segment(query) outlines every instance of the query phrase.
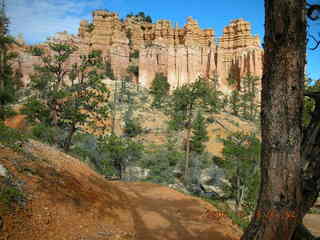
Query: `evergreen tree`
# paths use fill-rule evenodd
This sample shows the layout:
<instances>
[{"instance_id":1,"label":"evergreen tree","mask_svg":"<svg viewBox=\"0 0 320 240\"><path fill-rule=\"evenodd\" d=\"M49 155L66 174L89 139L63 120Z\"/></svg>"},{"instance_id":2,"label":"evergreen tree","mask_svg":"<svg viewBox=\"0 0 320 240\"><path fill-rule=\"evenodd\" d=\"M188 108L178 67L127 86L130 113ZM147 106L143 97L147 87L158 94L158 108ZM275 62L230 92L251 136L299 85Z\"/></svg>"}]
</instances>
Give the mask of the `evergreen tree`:
<instances>
[{"instance_id":1,"label":"evergreen tree","mask_svg":"<svg viewBox=\"0 0 320 240\"><path fill-rule=\"evenodd\" d=\"M10 47L15 43L14 39L8 35L8 28L9 20L6 16L4 6L1 6L0 13L0 120L4 120L6 117L12 113L12 111L8 104L15 102L17 98L16 94L17 90L21 84L21 73L13 69L12 65L13 61L17 59L18 56L17 53L10 51Z\"/></svg>"},{"instance_id":2,"label":"evergreen tree","mask_svg":"<svg viewBox=\"0 0 320 240\"><path fill-rule=\"evenodd\" d=\"M153 101L152 106L157 107L155 108L160 108L162 104L163 100L169 93L170 85L167 79L162 73L156 73L156 75L152 83L150 90L150 92L153 96Z\"/></svg>"},{"instance_id":3,"label":"evergreen tree","mask_svg":"<svg viewBox=\"0 0 320 240\"><path fill-rule=\"evenodd\" d=\"M239 116L240 106L240 95L238 90L237 89L232 91L231 96L230 96L228 101L230 105L231 114L236 115L234 116Z\"/></svg>"},{"instance_id":4,"label":"evergreen tree","mask_svg":"<svg viewBox=\"0 0 320 240\"><path fill-rule=\"evenodd\" d=\"M31 76L30 86L34 93L25 105L23 112L28 115L29 120L34 122L39 121L48 127L52 126L57 129L61 129L67 133L62 140L56 139L55 142L68 151L72 142L72 138L75 132L81 127L87 127L90 129L104 132L104 127L98 124L107 116L108 110L107 104L109 95L106 86L102 83L103 75L98 72L103 72L102 65L101 52L93 50L90 54L81 56L81 61L72 65L71 71L66 67L66 62L77 49L75 47L62 43L50 43L49 47L52 53L51 55L46 55L41 51L37 51L40 55L43 64L39 66L35 66L35 74Z\"/></svg>"},{"instance_id":5,"label":"evergreen tree","mask_svg":"<svg viewBox=\"0 0 320 240\"><path fill-rule=\"evenodd\" d=\"M104 59L105 73L106 77L110 78L111 80L115 80L115 78L111 63L109 60Z\"/></svg>"},{"instance_id":6,"label":"evergreen tree","mask_svg":"<svg viewBox=\"0 0 320 240\"><path fill-rule=\"evenodd\" d=\"M142 128L139 123L137 119L133 117L133 108L132 104L129 103L129 105L128 109L125 114L124 119L125 124L124 129L124 136L131 138L135 137L142 133Z\"/></svg>"},{"instance_id":7,"label":"evergreen tree","mask_svg":"<svg viewBox=\"0 0 320 240\"><path fill-rule=\"evenodd\" d=\"M192 132L193 134L191 138L190 145L190 150L199 154L201 154L204 152L205 148L204 142L208 141L209 140L208 133L206 127L206 119L205 119L200 111L198 111L198 112L194 121L193 120L192 128Z\"/></svg>"},{"instance_id":8,"label":"evergreen tree","mask_svg":"<svg viewBox=\"0 0 320 240\"><path fill-rule=\"evenodd\" d=\"M258 115L258 101L257 97L258 95L258 91L259 91L257 87L259 79L258 77L255 77L248 75L241 80L242 86L240 94L240 104L241 116L244 118L252 121L255 120Z\"/></svg>"},{"instance_id":9,"label":"evergreen tree","mask_svg":"<svg viewBox=\"0 0 320 240\"><path fill-rule=\"evenodd\" d=\"M137 143L132 140L128 138L119 137L113 134L109 136L104 136L99 140L98 145L98 150L103 158L102 158L101 162L102 168L101 170L103 174L108 175L112 174L115 170L120 179L123 179L124 173L128 164L137 160L141 158L143 151L143 147L141 144Z\"/></svg>"},{"instance_id":10,"label":"evergreen tree","mask_svg":"<svg viewBox=\"0 0 320 240\"><path fill-rule=\"evenodd\" d=\"M271 1L265 0L265 37L264 42L265 46L263 75L262 82L262 98L261 102L262 114L261 128L262 132L261 163L261 185L257 207L249 225L241 239L246 240L263 240L278 239L289 240L296 235L297 227L301 225L303 216L309 208L307 203L309 192L314 196L314 189L319 190L319 185L314 185L318 180L319 166L316 159L319 159L319 145L311 141L306 148L301 144L303 140L302 129L302 119L304 84L304 79L307 36L306 31L307 27L306 14L306 0L293 0ZM308 138L316 139L316 132L319 127L319 123L316 128L312 128L312 132L308 132ZM307 161L312 155L311 149L317 153L311 163ZM317 166L316 175L313 174L313 166ZM309 169L306 175L302 175L302 170ZM296 239L314 239L304 236ZM311 186L305 181L307 178L310 182Z\"/></svg>"},{"instance_id":11,"label":"evergreen tree","mask_svg":"<svg viewBox=\"0 0 320 240\"><path fill-rule=\"evenodd\" d=\"M186 143L185 154L185 179L187 179L189 165L190 143L191 132L192 128L192 124L194 116L194 111L200 108L213 112L217 110L216 108L221 104L211 104L214 102L219 102L218 94L212 94L212 90L204 79L199 78L198 80L193 83L185 85L175 90L171 99L171 108L170 112L171 120L169 121L170 127L176 130L185 130L186 134L185 139Z\"/></svg>"},{"instance_id":12,"label":"evergreen tree","mask_svg":"<svg viewBox=\"0 0 320 240\"><path fill-rule=\"evenodd\" d=\"M248 134L241 132L235 132L226 138L221 140L224 146L222 151L223 157L223 161L221 161L221 166L225 169L227 177L231 183L230 194L236 201L236 208L239 209L240 207L245 205L245 211L252 212L256 205L256 200L259 188L260 170L259 166L260 162L260 140L253 134Z\"/></svg>"}]
</instances>

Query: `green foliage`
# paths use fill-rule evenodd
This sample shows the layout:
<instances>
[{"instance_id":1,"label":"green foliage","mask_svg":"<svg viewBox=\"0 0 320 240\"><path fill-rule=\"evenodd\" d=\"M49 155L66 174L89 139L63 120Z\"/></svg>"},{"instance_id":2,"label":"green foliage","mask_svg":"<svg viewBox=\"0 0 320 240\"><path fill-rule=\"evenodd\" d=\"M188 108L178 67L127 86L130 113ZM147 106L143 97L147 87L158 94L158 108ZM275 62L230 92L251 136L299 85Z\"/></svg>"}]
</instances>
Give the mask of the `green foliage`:
<instances>
[{"instance_id":1,"label":"green foliage","mask_svg":"<svg viewBox=\"0 0 320 240\"><path fill-rule=\"evenodd\" d=\"M304 99L304 104L303 121L303 125L306 126L310 123L311 118L311 114L314 110L315 104L314 100L311 98L306 96Z\"/></svg>"},{"instance_id":2,"label":"green foliage","mask_svg":"<svg viewBox=\"0 0 320 240\"><path fill-rule=\"evenodd\" d=\"M16 115L16 113L12 108L10 105L5 105L1 107L0 110L0 116L1 116L2 116L2 118L2 119L6 119L11 117L15 115ZM0 117L0 120L1 118L1 117Z\"/></svg>"},{"instance_id":3,"label":"green foliage","mask_svg":"<svg viewBox=\"0 0 320 240\"><path fill-rule=\"evenodd\" d=\"M304 104L303 121L303 125L306 126L310 123L311 117L312 112L313 112L315 107L315 103L313 99L309 97L305 96L307 97L304 97ZM320 90L320 80L314 81L313 81L310 79L308 79L308 83L306 84L305 85L305 90L309 92L319 92Z\"/></svg>"},{"instance_id":4,"label":"green foliage","mask_svg":"<svg viewBox=\"0 0 320 240\"><path fill-rule=\"evenodd\" d=\"M50 43L49 48L53 54L49 55L41 55L42 65L35 67L35 74L31 76L30 87L33 93L28 99L24 106L23 113L27 115L29 120L34 123L40 122L39 128L35 127L33 132L36 136L50 142L54 141L67 151L72 143L72 137L79 127L86 126L98 131L104 129L98 127L97 122L107 117L108 109L107 105L109 93L102 81L103 77L103 63L100 51L93 51L87 55L80 56L80 62L73 64L71 70L67 69L66 63L69 58L78 48L62 43ZM60 135L66 138L54 140L53 133L50 129L50 125L55 129L59 128L67 133ZM41 134L41 128L48 129L48 135ZM71 83L66 84L67 77Z\"/></svg>"},{"instance_id":5,"label":"green foliage","mask_svg":"<svg viewBox=\"0 0 320 240\"><path fill-rule=\"evenodd\" d=\"M39 121L47 125L50 125L51 121L50 114L50 108L38 98L36 96L32 96L28 98L26 103L25 103L24 107L21 111L21 113L27 116L27 119L30 123L35 124Z\"/></svg>"},{"instance_id":6,"label":"green foliage","mask_svg":"<svg viewBox=\"0 0 320 240\"><path fill-rule=\"evenodd\" d=\"M121 103L126 103L131 104L132 102L132 98L131 96L132 94L129 87L130 82L132 82L132 80L130 76L125 76L125 77L121 79L121 83L120 90L119 92L117 101Z\"/></svg>"},{"instance_id":7,"label":"green foliage","mask_svg":"<svg viewBox=\"0 0 320 240\"><path fill-rule=\"evenodd\" d=\"M108 175L117 172L117 175L122 179L124 173L127 166L131 163L136 161L141 158L143 151L143 146L130 139L116 136L117 135L111 135L109 136L105 136L101 138L98 144L98 149L103 158L101 161L101 170L103 174Z\"/></svg>"},{"instance_id":8,"label":"green foliage","mask_svg":"<svg viewBox=\"0 0 320 240\"><path fill-rule=\"evenodd\" d=\"M227 81L230 86L234 86L238 83L236 79L230 76L229 76L227 80Z\"/></svg>"},{"instance_id":9,"label":"green foliage","mask_svg":"<svg viewBox=\"0 0 320 240\"><path fill-rule=\"evenodd\" d=\"M226 112L228 110L229 100L228 96L224 96L222 97L221 106L224 112L225 111Z\"/></svg>"},{"instance_id":10,"label":"green foliage","mask_svg":"<svg viewBox=\"0 0 320 240\"><path fill-rule=\"evenodd\" d=\"M39 123L33 127L31 131L33 136L38 139L49 144L53 144L59 141L60 139L60 141L64 140L62 138L64 133L58 128L49 126L43 123Z\"/></svg>"},{"instance_id":11,"label":"green foliage","mask_svg":"<svg viewBox=\"0 0 320 240\"><path fill-rule=\"evenodd\" d=\"M87 32L91 33L94 29L94 27L95 27L93 23L91 23L88 25Z\"/></svg>"},{"instance_id":12,"label":"green foliage","mask_svg":"<svg viewBox=\"0 0 320 240\"><path fill-rule=\"evenodd\" d=\"M130 65L128 68L128 72L134 74L134 76L138 77L139 75L139 67L135 65Z\"/></svg>"},{"instance_id":13,"label":"green foliage","mask_svg":"<svg viewBox=\"0 0 320 240\"><path fill-rule=\"evenodd\" d=\"M15 129L10 128L4 125L3 122L0 121L0 143L15 150L16 151L22 151L22 145L27 139L27 137L23 134L17 130Z\"/></svg>"},{"instance_id":14,"label":"green foliage","mask_svg":"<svg viewBox=\"0 0 320 240\"><path fill-rule=\"evenodd\" d=\"M5 9L1 9L0 12L0 36L3 36L7 34L8 32L9 19L7 17L5 11Z\"/></svg>"},{"instance_id":15,"label":"green foliage","mask_svg":"<svg viewBox=\"0 0 320 240\"><path fill-rule=\"evenodd\" d=\"M129 43L128 44L131 49L132 45L132 33L131 29L128 29L126 33L127 39L128 37Z\"/></svg>"},{"instance_id":16,"label":"green foliage","mask_svg":"<svg viewBox=\"0 0 320 240\"><path fill-rule=\"evenodd\" d=\"M156 73L156 75L152 83L150 90L150 94L154 95L153 96L153 101L152 106L157 107L155 108L160 108L162 104L163 100L169 93L170 85L168 81L166 76L165 76L161 73Z\"/></svg>"},{"instance_id":17,"label":"green foliage","mask_svg":"<svg viewBox=\"0 0 320 240\"><path fill-rule=\"evenodd\" d=\"M140 12L137 14L130 13L126 15L128 16L126 16L127 18L134 17L136 21L141 22L145 22L152 23L152 18L150 16L146 15L145 14L144 12Z\"/></svg>"},{"instance_id":18,"label":"green foliage","mask_svg":"<svg viewBox=\"0 0 320 240\"><path fill-rule=\"evenodd\" d=\"M240 95L238 90L233 90L231 94L230 99L228 101L230 105L231 110L231 114L236 115L234 116L239 116L240 100Z\"/></svg>"},{"instance_id":19,"label":"green foliage","mask_svg":"<svg viewBox=\"0 0 320 240\"><path fill-rule=\"evenodd\" d=\"M170 118L169 125L169 129L176 130L186 130L185 133L186 135L184 140L185 142L185 176L184 180L187 181L188 175L188 171L190 159L190 142L192 123L194 120L194 113L196 109L209 112L213 112L217 111L220 106L220 102L219 95L213 88L209 86L209 82L204 79L200 78L193 83L188 84L176 89L173 93L171 99L171 107L169 112ZM196 151L201 151L200 138L204 137L201 141L205 140L205 136L198 136L193 138L193 143Z\"/></svg>"},{"instance_id":20,"label":"green foliage","mask_svg":"<svg viewBox=\"0 0 320 240\"><path fill-rule=\"evenodd\" d=\"M97 149L97 137L91 134L87 133L85 133L77 132L74 137L74 144L71 149L71 153L72 153L78 156L81 160L85 160L88 159L94 161L96 160L96 155L98 154Z\"/></svg>"},{"instance_id":21,"label":"green foliage","mask_svg":"<svg viewBox=\"0 0 320 240\"><path fill-rule=\"evenodd\" d=\"M256 99L258 95L258 90L257 86L259 79L258 77L249 76L245 76L242 80L241 99L240 109L243 117L245 119L253 121L258 117L258 104L256 100Z\"/></svg>"},{"instance_id":22,"label":"green foliage","mask_svg":"<svg viewBox=\"0 0 320 240\"><path fill-rule=\"evenodd\" d=\"M8 117L12 111L10 108L9 104L14 103L17 99L17 91L21 85L21 73L13 69L12 64L17 60L18 54L10 50L15 43L14 39L8 35L8 27L9 21L3 10L0 14L0 120L3 120Z\"/></svg>"},{"instance_id":23,"label":"green foliage","mask_svg":"<svg viewBox=\"0 0 320 240\"><path fill-rule=\"evenodd\" d=\"M196 82L189 84L184 85L174 91L171 100L171 105L170 114L171 120L169 124L175 130L180 130L186 128L191 128L192 118L193 118L194 110L199 108L210 112L214 112L217 111L220 105L218 102L220 101L218 95L212 92L213 90L204 79L199 78Z\"/></svg>"},{"instance_id":24,"label":"green foliage","mask_svg":"<svg viewBox=\"0 0 320 240\"><path fill-rule=\"evenodd\" d=\"M245 230L248 226L250 222L246 219L244 218L228 207L226 203L219 200L206 199L204 199L210 203L221 212L223 213L230 218L233 222L234 223L238 225L241 229Z\"/></svg>"},{"instance_id":25,"label":"green foliage","mask_svg":"<svg viewBox=\"0 0 320 240\"><path fill-rule=\"evenodd\" d=\"M201 112L199 110L198 112L195 119L192 124L192 131L193 135L192 135L190 143L190 147L191 151L201 154L204 152L205 148L204 142L208 141L209 140L208 133L206 127L206 121Z\"/></svg>"},{"instance_id":26,"label":"green foliage","mask_svg":"<svg viewBox=\"0 0 320 240\"><path fill-rule=\"evenodd\" d=\"M124 136L132 138L133 137L135 137L139 135L143 132L143 129L136 118L133 117L133 113L132 106L130 103L130 105L124 116L124 120L125 124L123 131L124 131Z\"/></svg>"},{"instance_id":27,"label":"green foliage","mask_svg":"<svg viewBox=\"0 0 320 240\"><path fill-rule=\"evenodd\" d=\"M134 50L134 52L132 53L130 53L130 60L131 58L138 59L139 57L139 50Z\"/></svg>"},{"instance_id":28,"label":"green foliage","mask_svg":"<svg viewBox=\"0 0 320 240\"><path fill-rule=\"evenodd\" d=\"M252 212L255 208L257 196L260 184L260 170L259 166L260 162L260 151L261 145L259 139L253 134L248 134L241 132L236 132L226 138L221 140L224 145L223 150L223 161L218 163L225 169L228 180L231 182L231 186L226 186L226 190L229 190L232 197L236 199L236 201L239 206L245 203L245 211Z\"/></svg>"},{"instance_id":29,"label":"green foliage","mask_svg":"<svg viewBox=\"0 0 320 240\"><path fill-rule=\"evenodd\" d=\"M4 210L9 210L13 208L14 206L14 204L20 204L25 201L25 197L22 191L16 186L10 183L5 183L0 185L0 202L4 203L7 208L7 209ZM6 181L8 182L9 180L7 179Z\"/></svg>"},{"instance_id":30,"label":"green foliage","mask_svg":"<svg viewBox=\"0 0 320 240\"><path fill-rule=\"evenodd\" d=\"M115 78L114 73L112 68L111 63L110 61L105 61L105 76L111 79L111 80L115 80Z\"/></svg>"},{"instance_id":31,"label":"green foliage","mask_svg":"<svg viewBox=\"0 0 320 240\"><path fill-rule=\"evenodd\" d=\"M179 150L177 144L175 140L171 138L169 138L167 143L163 145L153 147L147 151L145 153L140 163L142 168L150 169L149 175L146 180L156 183L163 184L171 184L175 182L175 171L178 170L184 158L184 154Z\"/></svg>"},{"instance_id":32,"label":"green foliage","mask_svg":"<svg viewBox=\"0 0 320 240\"><path fill-rule=\"evenodd\" d=\"M233 115L244 118L244 119L252 121L256 121L259 116L259 108L257 99L258 93L258 89L257 85L258 85L259 78L248 75L241 79L241 87L233 90L229 99L225 99L225 104L229 103L230 110ZM237 83L231 79L229 79L233 85Z\"/></svg>"},{"instance_id":33,"label":"green foliage","mask_svg":"<svg viewBox=\"0 0 320 240\"><path fill-rule=\"evenodd\" d=\"M31 46L29 50L30 54L33 56L43 56L44 52L44 50L36 46Z\"/></svg>"},{"instance_id":34,"label":"green foliage","mask_svg":"<svg viewBox=\"0 0 320 240\"><path fill-rule=\"evenodd\" d=\"M152 18L150 16L146 16L145 19L146 22L152 23Z\"/></svg>"},{"instance_id":35,"label":"green foliage","mask_svg":"<svg viewBox=\"0 0 320 240\"><path fill-rule=\"evenodd\" d=\"M184 182L187 188L190 192L194 192L194 188L195 186L199 186L200 183L199 178L200 180L201 170L202 170L211 166L211 154L207 152L204 151L200 153L193 151L190 154L190 159L189 164L188 175L184 177Z\"/></svg>"}]
</instances>

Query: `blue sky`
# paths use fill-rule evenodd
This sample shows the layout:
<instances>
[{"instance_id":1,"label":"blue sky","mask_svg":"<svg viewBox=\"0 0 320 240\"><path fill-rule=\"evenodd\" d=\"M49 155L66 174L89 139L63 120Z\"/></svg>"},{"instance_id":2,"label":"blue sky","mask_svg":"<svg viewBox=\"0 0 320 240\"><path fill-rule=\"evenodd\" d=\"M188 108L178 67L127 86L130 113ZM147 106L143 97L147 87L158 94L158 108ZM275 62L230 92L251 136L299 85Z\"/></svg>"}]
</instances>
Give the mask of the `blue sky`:
<instances>
[{"instance_id":1,"label":"blue sky","mask_svg":"<svg viewBox=\"0 0 320 240\"><path fill-rule=\"evenodd\" d=\"M197 20L202 28L213 28L217 36L221 35L224 27L232 20L238 18L242 18L251 23L253 34L259 35L262 42L264 34L264 0L243 0L239 1L231 0L218 1L210 0L163 0L159 1L141 0L7 0L7 12L11 22L10 30L12 35L16 36L21 33L29 44L40 42L57 32L66 30L70 33L77 34L79 23L81 19L86 19L91 20L91 12L96 9L106 9L117 12L122 17L131 12L135 13L142 11L151 16L154 21L161 19L168 19L182 27L186 22L186 17L191 16ZM308 61L307 72L311 78L320 78L320 50L315 51L308 51ZM311 28L320 30L320 24L313 24Z\"/></svg>"}]
</instances>

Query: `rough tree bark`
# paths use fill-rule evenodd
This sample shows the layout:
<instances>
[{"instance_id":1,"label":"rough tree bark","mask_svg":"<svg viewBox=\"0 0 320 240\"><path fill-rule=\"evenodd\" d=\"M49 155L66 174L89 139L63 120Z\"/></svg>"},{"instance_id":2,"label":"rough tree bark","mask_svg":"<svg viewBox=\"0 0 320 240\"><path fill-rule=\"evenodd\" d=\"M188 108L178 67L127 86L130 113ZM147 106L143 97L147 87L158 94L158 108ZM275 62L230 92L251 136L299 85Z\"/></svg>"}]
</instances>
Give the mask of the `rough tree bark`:
<instances>
[{"instance_id":1,"label":"rough tree bark","mask_svg":"<svg viewBox=\"0 0 320 240\"><path fill-rule=\"evenodd\" d=\"M303 175L302 190L303 194L302 215L303 217L307 213L314 204L317 199L319 195L320 189L320 92L314 93L307 92L304 96L309 96L315 100L315 108L311 116L311 120L307 127L304 130L302 145L301 152L302 150L302 157L303 163L302 167L303 171ZM296 229L292 240L319 240L320 237L315 238L302 223Z\"/></svg>"},{"instance_id":2,"label":"rough tree bark","mask_svg":"<svg viewBox=\"0 0 320 240\"><path fill-rule=\"evenodd\" d=\"M279 1L265 0L265 42L264 71L262 81L262 104L261 109L262 131L261 171L262 177L260 194L255 215L241 239L246 240L288 240L292 238L296 228L302 221L302 161L301 154L303 97L306 37L305 0L283 0Z\"/></svg>"}]
</instances>

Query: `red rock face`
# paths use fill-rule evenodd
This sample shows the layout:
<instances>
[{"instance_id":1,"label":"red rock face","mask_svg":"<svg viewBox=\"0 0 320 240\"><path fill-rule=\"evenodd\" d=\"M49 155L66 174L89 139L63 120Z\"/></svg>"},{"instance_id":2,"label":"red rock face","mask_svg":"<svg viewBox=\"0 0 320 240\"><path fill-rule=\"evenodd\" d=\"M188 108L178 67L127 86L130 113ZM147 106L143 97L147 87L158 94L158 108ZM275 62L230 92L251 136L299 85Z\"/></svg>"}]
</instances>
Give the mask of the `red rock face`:
<instances>
[{"instance_id":1,"label":"red rock face","mask_svg":"<svg viewBox=\"0 0 320 240\"><path fill-rule=\"evenodd\" d=\"M154 24L143 22L134 17L128 18L124 21L120 21L117 14L105 11L94 11L93 16L93 21L90 25L86 20L81 21L78 36L71 36L66 33L60 33L48 41L64 41L71 42L79 47L79 51L72 57L70 63L78 61L81 54L85 54L94 49L102 51L105 58L110 61L116 77L121 78L128 75L127 69L129 65L137 65L139 69L139 83L146 87L150 86L157 72L162 72L167 76L172 89L194 81L200 76L207 79L218 77L221 91L228 93L231 89L227 82L227 78L233 78L239 82L244 75L262 76L262 59L263 51L260 45L258 36L252 36L250 23L240 19L232 21L229 26L225 27L223 35L218 43L214 39L214 31L210 29L200 29L197 21L189 17L184 28L172 27L170 21L161 20ZM25 76L32 72L32 65L39 62L38 58L28 55L23 55L21 66ZM132 59L129 55L135 51L139 50L139 59ZM25 82L29 81L24 77Z\"/></svg>"},{"instance_id":2,"label":"red rock face","mask_svg":"<svg viewBox=\"0 0 320 240\"><path fill-rule=\"evenodd\" d=\"M238 19L231 22L229 26L225 27L223 35L220 40L219 49L219 59L218 74L220 78L222 85L226 85L229 77L234 79L238 81L244 76L249 75L260 77L262 76L262 62L263 50L260 46L260 41L258 36L253 36L251 33L251 27L250 23L245 21L241 19Z\"/></svg>"}]
</instances>

